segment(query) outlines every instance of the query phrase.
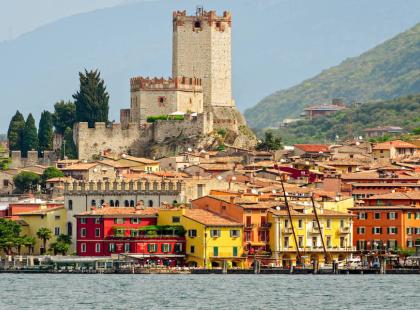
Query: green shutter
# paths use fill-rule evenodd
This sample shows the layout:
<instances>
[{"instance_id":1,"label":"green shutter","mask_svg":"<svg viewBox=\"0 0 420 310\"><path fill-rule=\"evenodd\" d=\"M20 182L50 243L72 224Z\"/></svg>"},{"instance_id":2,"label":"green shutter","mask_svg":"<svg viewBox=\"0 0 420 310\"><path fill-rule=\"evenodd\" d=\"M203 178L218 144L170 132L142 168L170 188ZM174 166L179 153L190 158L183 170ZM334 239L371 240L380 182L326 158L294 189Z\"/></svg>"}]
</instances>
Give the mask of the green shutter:
<instances>
[{"instance_id":1,"label":"green shutter","mask_svg":"<svg viewBox=\"0 0 420 310\"><path fill-rule=\"evenodd\" d=\"M235 245L235 247L233 247L233 255L234 257L238 256L238 249Z\"/></svg>"},{"instance_id":2,"label":"green shutter","mask_svg":"<svg viewBox=\"0 0 420 310\"><path fill-rule=\"evenodd\" d=\"M213 256L216 257L218 256L218 247L213 247Z\"/></svg>"}]
</instances>

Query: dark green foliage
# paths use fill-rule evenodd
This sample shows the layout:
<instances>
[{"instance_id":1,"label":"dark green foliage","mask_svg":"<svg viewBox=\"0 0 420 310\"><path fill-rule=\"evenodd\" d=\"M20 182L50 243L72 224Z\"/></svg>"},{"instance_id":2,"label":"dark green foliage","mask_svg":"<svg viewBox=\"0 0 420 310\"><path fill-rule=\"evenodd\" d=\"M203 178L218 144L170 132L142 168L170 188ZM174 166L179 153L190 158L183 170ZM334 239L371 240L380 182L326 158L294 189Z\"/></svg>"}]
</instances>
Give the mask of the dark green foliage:
<instances>
[{"instance_id":1,"label":"dark green foliage","mask_svg":"<svg viewBox=\"0 0 420 310\"><path fill-rule=\"evenodd\" d=\"M59 177L64 177L64 173L55 167L48 167L48 168L44 170L43 174L41 176L41 184L44 188L45 187L46 181L49 179Z\"/></svg>"},{"instance_id":2,"label":"dark green foliage","mask_svg":"<svg viewBox=\"0 0 420 310\"><path fill-rule=\"evenodd\" d=\"M23 156L27 156L27 152L33 150L37 150L38 148L39 143L38 138L37 129L35 125L35 121L31 113L30 113L27 118L24 129L23 133L22 150L22 154Z\"/></svg>"},{"instance_id":3,"label":"dark green foliage","mask_svg":"<svg viewBox=\"0 0 420 310\"><path fill-rule=\"evenodd\" d=\"M9 143L9 148L11 151L16 150L22 150L23 133L25 125L25 121L23 116L18 110L12 118L10 122L7 135Z\"/></svg>"},{"instance_id":4,"label":"dark green foliage","mask_svg":"<svg viewBox=\"0 0 420 310\"><path fill-rule=\"evenodd\" d=\"M154 116L151 116L147 117L147 122L149 123L153 123L158 120L184 120L184 116L182 115L158 115Z\"/></svg>"},{"instance_id":5,"label":"dark green foliage","mask_svg":"<svg viewBox=\"0 0 420 310\"><path fill-rule=\"evenodd\" d=\"M420 127L420 95L413 95L392 100L367 103L353 106L347 109L328 116L318 118L311 121L307 120L298 122L290 125L286 128L281 128L275 132L282 137L287 144L301 143L332 142L336 140L337 136L340 140L353 137L364 136L363 129L386 125L403 127L408 132ZM378 142L385 141L390 138L387 136L374 140Z\"/></svg>"},{"instance_id":6,"label":"dark green foliage","mask_svg":"<svg viewBox=\"0 0 420 310\"><path fill-rule=\"evenodd\" d=\"M73 128L73 126L76 121L76 105L72 102L68 101L68 103L62 100L54 104L53 122L56 132L60 134L64 134L66 128Z\"/></svg>"},{"instance_id":7,"label":"dark green foliage","mask_svg":"<svg viewBox=\"0 0 420 310\"><path fill-rule=\"evenodd\" d=\"M15 187L17 193L25 193L31 191L35 191L40 181L40 177L36 174L32 172L26 171L22 171L22 172L16 175L13 179Z\"/></svg>"},{"instance_id":8,"label":"dark green foliage","mask_svg":"<svg viewBox=\"0 0 420 310\"><path fill-rule=\"evenodd\" d=\"M0 218L0 247L6 254L11 255L12 253L12 248L17 246L22 243L21 242L21 237L19 236L21 231L21 226L14 221L8 219L4 219Z\"/></svg>"},{"instance_id":9,"label":"dark green foliage","mask_svg":"<svg viewBox=\"0 0 420 310\"><path fill-rule=\"evenodd\" d=\"M57 241L53 243L50 245L50 249L53 251L54 255L60 254L62 255L66 255L72 242L71 241L71 237L67 235L62 234L57 237Z\"/></svg>"},{"instance_id":10,"label":"dark green foliage","mask_svg":"<svg viewBox=\"0 0 420 310\"><path fill-rule=\"evenodd\" d=\"M40 153L46 150L52 150L53 146L53 126L52 117L51 113L47 111L43 111L40 118L38 136L39 145L38 149Z\"/></svg>"},{"instance_id":11,"label":"dark green foliage","mask_svg":"<svg viewBox=\"0 0 420 310\"><path fill-rule=\"evenodd\" d=\"M75 100L76 110L76 122L88 122L90 127L94 127L94 122L108 122L109 103L109 97L104 82L100 77L100 73L98 70L90 71L85 70L84 75L81 71L79 74L80 84L80 90L72 96Z\"/></svg>"},{"instance_id":12,"label":"dark green foliage","mask_svg":"<svg viewBox=\"0 0 420 310\"><path fill-rule=\"evenodd\" d=\"M225 137L227 133L226 129L224 128L220 128L217 132L221 137Z\"/></svg>"},{"instance_id":13,"label":"dark green foliage","mask_svg":"<svg viewBox=\"0 0 420 310\"><path fill-rule=\"evenodd\" d=\"M50 238L51 240L52 234L51 230L45 227L41 227L36 233L37 237L41 240L42 240L43 246L43 253L40 254L45 254L45 253L47 242Z\"/></svg>"},{"instance_id":14,"label":"dark green foliage","mask_svg":"<svg viewBox=\"0 0 420 310\"><path fill-rule=\"evenodd\" d=\"M73 133L72 129L68 128L65 129L63 140L64 138L63 146L61 149L61 154L62 158L67 157L65 158L73 159L77 159L77 152L76 147L73 140ZM64 141L65 143L65 148L64 145Z\"/></svg>"},{"instance_id":15,"label":"dark green foliage","mask_svg":"<svg viewBox=\"0 0 420 310\"><path fill-rule=\"evenodd\" d=\"M373 100L386 100L418 93L420 89L420 76L418 72L420 55L420 23L414 27L357 57L348 59L337 66L324 71L313 78L307 80L298 85L285 90L279 91L265 98L254 107L246 111L245 115L249 125L253 128L259 128L278 127L280 122L285 118L298 116L306 106L323 102L329 98L341 98L346 102L365 102Z\"/></svg>"},{"instance_id":16,"label":"dark green foliage","mask_svg":"<svg viewBox=\"0 0 420 310\"><path fill-rule=\"evenodd\" d=\"M11 163L11 159L9 158L9 154L0 143L0 170L7 170L10 163Z\"/></svg>"},{"instance_id":17,"label":"dark green foliage","mask_svg":"<svg viewBox=\"0 0 420 310\"><path fill-rule=\"evenodd\" d=\"M273 133L272 131L266 131L264 140L258 143L256 147L257 150L262 151L271 151L281 149L282 146L281 142L281 138L278 137L274 138Z\"/></svg>"}]
</instances>

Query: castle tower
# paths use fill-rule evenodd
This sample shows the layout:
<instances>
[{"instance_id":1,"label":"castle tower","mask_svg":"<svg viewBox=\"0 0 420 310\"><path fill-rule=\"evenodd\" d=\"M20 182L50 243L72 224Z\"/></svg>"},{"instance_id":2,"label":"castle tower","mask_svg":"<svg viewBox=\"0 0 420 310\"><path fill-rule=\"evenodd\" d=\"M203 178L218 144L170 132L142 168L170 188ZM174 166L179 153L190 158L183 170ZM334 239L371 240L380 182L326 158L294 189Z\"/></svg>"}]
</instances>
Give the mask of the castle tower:
<instances>
[{"instance_id":1,"label":"castle tower","mask_svg":"<svg viewBox=\"0 0 420 310\"><path fill-rule=\"evenodd\" d=\"M182 76L202 78L204 110L208 111L213 110L214 107L233 107L234 103L232 99L231 72L231 14L225 11L222 16L217 16L215 11L205 11L201 8L198 8L195 16L187 16L186 11L177 11L173 13L173 62L172 77Z\"/></svg>"}]
</instances>

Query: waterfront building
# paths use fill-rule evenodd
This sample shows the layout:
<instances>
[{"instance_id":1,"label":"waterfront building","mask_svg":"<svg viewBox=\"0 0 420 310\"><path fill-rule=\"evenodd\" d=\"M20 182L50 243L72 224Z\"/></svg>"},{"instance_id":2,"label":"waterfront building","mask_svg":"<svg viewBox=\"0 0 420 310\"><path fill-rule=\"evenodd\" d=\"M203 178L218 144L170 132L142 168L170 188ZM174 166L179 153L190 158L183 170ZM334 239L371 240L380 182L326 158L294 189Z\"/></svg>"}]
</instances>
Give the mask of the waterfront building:
<instances>
[{"instance_id":1,"label":"waterfront building","mask_svg":"<svg viewBox=\"0 0 420 310\"><path fill-rule=\"evenodd\" d=\"M123 207L115 208L107 206L94 208L90 211L84 212L75 216L77 220L77 242L76 247L78 256L110 256L119 254L131 258L138 259L141 264L154 264L172 266L183 265L185 256L185 242L184 231L179 224L170 225L163 227L157 226L158 211L154 208L144 208L140 206L135 207Z\"/></svg>"},{"instance_id":2,"label":"waterfront building","mask_svg":"<svg viewBox=\"0 0 420 310\"><path fill-rule=\"evenodd\" d=\"M214 213L205 210L197 209L180 208L178 209L159 209L158 225L182 225L186 231L186 261L187 265L195 267L217 268L225 266L230 267L244 267L244 262L242 241L243 229L243 224L220 216Z\"/></svg>"},{"instance_id":3,"label":"waterfront building","mask_svg":"<svg viewBox=\"0 0 420 310\"><path fill-rule=\"evenodd\" d=\"M327 253L327 258L330 263L334 260L342 261L355 252L352 239L353 221L353 215L347 213L329 210L321 209L317 211L320 223L319 227L312 209L313 208L303 207L296 207L291 209L292 223L290 221L286 207L280 207L274 210L269 209L267 220L271 225L270 234L270 247L272 251L273 264L284 267L288 267L296 264L298 254L297 249L298 247L301 257L301 263L310 264L316 261L320 266L325 264L325 259L324 246ZM296 236L296 243L294 239L293 229Z\"/></svg>"}]
</instances>

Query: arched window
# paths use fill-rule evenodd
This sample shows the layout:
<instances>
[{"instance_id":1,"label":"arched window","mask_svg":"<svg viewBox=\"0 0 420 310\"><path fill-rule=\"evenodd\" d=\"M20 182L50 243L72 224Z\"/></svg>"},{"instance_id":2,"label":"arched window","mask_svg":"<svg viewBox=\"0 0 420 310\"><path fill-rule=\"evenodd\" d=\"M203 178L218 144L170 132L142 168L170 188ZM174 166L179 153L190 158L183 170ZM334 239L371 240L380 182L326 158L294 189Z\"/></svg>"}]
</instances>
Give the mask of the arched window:
<instances>
[{"instance_id":1,"label":"arched window","mask_svg":"<svg viewBox=\"0 0 420 310\"><path fill-rule=\"evenodd\" d=\"M134 200L131 200L130 203L130 207L135 207L135 203Z\"/></svg>"},{"instance_id":2,"label":"arched window","mask_svg":"<svg viewBox=\"0 0 420 310\"><path fill-rule=\"evenodd\" d=\"M72 210L73 208L73 202L74 201L70 200L68 202L68 210Z\"/></svg>"},{"instance_id":3,"label":"arched window","mask_svg":"<svg viewBox=\"0 0 420 310\"><path fill-rule=\"evenodd\" d=\"M67 234L68 236L72 236L72 224L73 223L69 222L67 224Z\"/></svg>"},{"instance_id":4,"label":"arched window","mask_svg":"<svg viewBox=\"0 0 420 310\"><path fill-rule=\"evenodd\" d=\"M153 207L153 200L149 200L148 205L149 207Z\"/></svg>"},{"instance_id":5,"label":"arched window","mask_svg":"<svg viewBox=\"0 0 420 310\"><path fill-rule=\"evenodd\" d=\"M91 202L91 206L94 207L96 206L96 200L92 200Z\"/></svg>"},{"instance_id":6,"label":"arched window","mask_svg":"<svg viewBox=\"0 0 420 310\"><path fill-rule=\"evenodd\" d=\"M102 199L101 198L100 204L101 206L104 205L105 201Z\"/></svg>"},{"instance_id":7,"label":"arched window","mask_svg":"<svg viewBox=\"0 0 420 310\"><path fill-rule=\"evenodd\" d=\"M115 206L118 207L119 207L119 204L120 206L119 200L116 200L115 202Z\"/></svg>"},{"instance_id":8,"label":"arched window","mask_svg":"<svg viewBox=\"0 0 420 310\"><path fill-rule=\"evenodd\" d=\"M110 200L110 206L112 207L116 206L114 204L114 200Z\"/></svg>"},{"instance_id":9,"label":"arched window","mask_svg":"<svg viewBox=\"0 0 420 310\"><path fill-rule=\"evenodd\" d=\"M127 200L124 201L124 206L127 207L129 207L129 201Z\"/></svg>"}]
</instances>

